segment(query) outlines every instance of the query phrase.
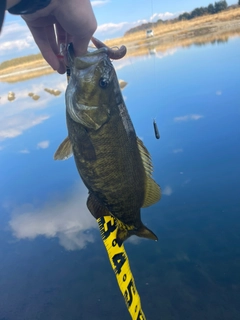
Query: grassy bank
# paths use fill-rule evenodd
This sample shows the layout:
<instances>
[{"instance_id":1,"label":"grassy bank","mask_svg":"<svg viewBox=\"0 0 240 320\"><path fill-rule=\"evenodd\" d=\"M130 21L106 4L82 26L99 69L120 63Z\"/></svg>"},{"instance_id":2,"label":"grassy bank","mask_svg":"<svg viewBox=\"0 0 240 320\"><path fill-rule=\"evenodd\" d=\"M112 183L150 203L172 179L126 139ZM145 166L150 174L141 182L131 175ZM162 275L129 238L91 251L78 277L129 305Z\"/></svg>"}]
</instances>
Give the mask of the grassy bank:
<instances>
[{"instance_id":1,"label":"grassy bank","mask_svg":"<svg viewBox=\"0 0 240 320\"><path fill-rule=\"evenodd\" d=\"M188 46L194 43L196 44L200 44L217 41L227 41L228 38L232 36L240 36L240 7L220 12L218 14L202 16L191 20L179 21L174 23L170 21L153 28L154 36L150 38L146 38L146 31L141 31L118 38L112 39L105 42L110 47L125 45L127 46L128 51L127 55L132 56L140 55L148 53L152 49L163 52L171 48L179 46ZM32 56L24 57L11 60L0 65L0 81L11 82L21 81L47 74L54 72L40 55L34 55Z\"/></svg>"},{"instance_id":2,"label":"grassy bank","mask_svg":"<svg viewBox=\"0 0 240 320\"><path fill-rule=\"evenodd\" d=\"M234 9L221 12L217 14L198 17L191 20L179 21L172 24L170 20L168 23L162 24L157 27L153 28L154 36L155 39L162 39L163 41L168 43L183 39L193 39L193 42L195 37L217 33L221 33L239 30L240 26L240 7ZM141 31L118 38L106 41L107 46L118 46L123 44L127 46L139 45L143 45L151 42L154 38L146 38L146 31Z\"/></svg>"}]
</instances>

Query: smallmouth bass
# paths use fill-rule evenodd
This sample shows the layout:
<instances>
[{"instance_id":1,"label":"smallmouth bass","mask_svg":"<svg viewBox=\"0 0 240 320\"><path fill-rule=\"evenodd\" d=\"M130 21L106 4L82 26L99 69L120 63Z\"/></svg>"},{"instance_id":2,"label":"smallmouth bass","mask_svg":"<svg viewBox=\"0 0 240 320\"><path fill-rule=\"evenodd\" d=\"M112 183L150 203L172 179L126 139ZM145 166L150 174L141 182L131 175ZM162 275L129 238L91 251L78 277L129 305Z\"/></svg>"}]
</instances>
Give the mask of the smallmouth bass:
<instances>
[{"instance_id":1,"label":"smallmouth bass","mask_svg":"<svg viewBox=\"0 0 240 320\"><path fill-rule=\"evenodd\" d=\"M161 189L152 178L153 169L150 156L142 141L137 137L131 120L124 102L116 73L110 58L120 59L126 52L122 46L119 50L123 52L118 54L93 37L93 42L99 48L94 51L88 52L83 56L75 58L72 44L68 49L68 62L70 70L70 78L66 93L66 114L68 133L68 137L64 140L55 153L54 159L59 160L66 159L73 153L77 169L89 192L87 206L89 210L96 219L106 215L111 215L119 221L117 237L119 245L131 235L157 240L157 236L142 223L139 209L152 205L161 199Z\"/></svg>"}]
</instances>

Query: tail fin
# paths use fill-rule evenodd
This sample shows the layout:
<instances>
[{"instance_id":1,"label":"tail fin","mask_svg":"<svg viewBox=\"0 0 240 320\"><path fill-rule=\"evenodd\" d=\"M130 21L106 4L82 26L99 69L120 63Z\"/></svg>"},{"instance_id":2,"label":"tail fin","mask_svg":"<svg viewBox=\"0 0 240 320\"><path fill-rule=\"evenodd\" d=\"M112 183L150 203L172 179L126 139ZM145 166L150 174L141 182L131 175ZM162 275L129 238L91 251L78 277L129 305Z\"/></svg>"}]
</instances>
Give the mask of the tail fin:
<instances>
[{"instance_id":1,"label":"tail fin","mask_svg":"<svg viewBox=\"0 0 240 320\"><path fill-rule=\"evenodd\" d=\"M120 245L128 238L132 235L136 235L136 236L153 240L157 241L158 239L157 237L152 231L142 224L138 229L135 229L129 230L127 226L125 227L122 226L122 225L118 227L117 238L119 246Z\"/></svg>"}]
</instances>

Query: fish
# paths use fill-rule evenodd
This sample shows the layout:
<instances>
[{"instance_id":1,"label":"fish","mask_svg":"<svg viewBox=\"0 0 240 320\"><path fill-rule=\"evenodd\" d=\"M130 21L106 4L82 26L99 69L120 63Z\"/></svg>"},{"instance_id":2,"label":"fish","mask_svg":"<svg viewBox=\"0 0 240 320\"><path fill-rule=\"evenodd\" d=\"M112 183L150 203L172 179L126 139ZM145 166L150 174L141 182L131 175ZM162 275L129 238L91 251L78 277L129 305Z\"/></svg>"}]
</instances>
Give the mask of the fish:
<instances>
[{"instance_id":1,"label":"fish","mask_svg":"<svg viewBox=\"0 0 240 320\"><path fill-rule=\"evenodd\" d=\"M155 120L153 120L153 123L155 135L156 139L160 139L160 136L157 124Z\"/></svg>"},{"instance_id":2,"label":"fish","mask_svg":"<svg viewBox=\"0 0 240 320\"><path fill-rule=\"evenodd\" d=\"M73 45L69 45L67 52L68 66L70 70L70 79L65 93L66 109L66 118L68 133L68 137L61 143L54 156L55 160L67 159L73 154L76 166L80 176L88 191L87 207L93 216L97 219L107 215L115 218L118 223L117 241L120 246L128 238L133 235L154 240L158 239L156 235L141 222L141 208L147 207L159 201L161 197L161 188L152 178L153 168L150 155L143 143L137 136L123 98L116 73L111 59L119 59L126 54L126 49L122 47L116 52L94 38L93 42L97 48L91 49L84 56L75 57Z\"/></svg>"}]
</instances>

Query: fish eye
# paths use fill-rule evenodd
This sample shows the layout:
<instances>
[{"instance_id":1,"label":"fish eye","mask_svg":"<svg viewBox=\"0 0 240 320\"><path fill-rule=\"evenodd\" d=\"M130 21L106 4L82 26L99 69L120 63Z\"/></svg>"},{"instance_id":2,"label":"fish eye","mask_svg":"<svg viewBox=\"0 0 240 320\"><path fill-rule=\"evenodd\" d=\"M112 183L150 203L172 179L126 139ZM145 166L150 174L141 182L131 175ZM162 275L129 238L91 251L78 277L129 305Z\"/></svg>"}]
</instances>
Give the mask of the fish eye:
<instances>
[{"instance_id":1,"label":"fish eye","mask_svg":"<svg viewBox=\"0 0 240 320\"><path fill-rule=\"evenodd\" d=\"M99 82L99 86L102 88L106 88L108 85L109 84L107 80L103 78L100 78Z\"/></svg>"}]
</instances>

